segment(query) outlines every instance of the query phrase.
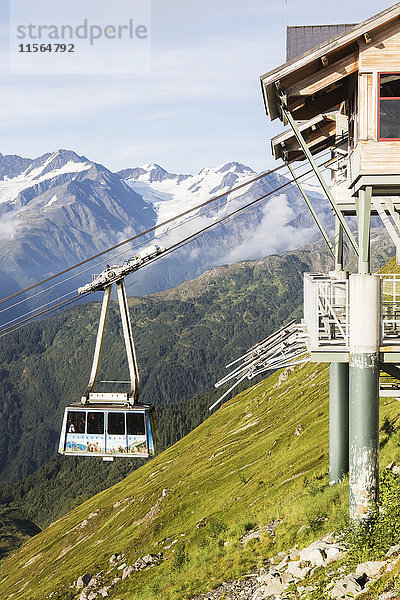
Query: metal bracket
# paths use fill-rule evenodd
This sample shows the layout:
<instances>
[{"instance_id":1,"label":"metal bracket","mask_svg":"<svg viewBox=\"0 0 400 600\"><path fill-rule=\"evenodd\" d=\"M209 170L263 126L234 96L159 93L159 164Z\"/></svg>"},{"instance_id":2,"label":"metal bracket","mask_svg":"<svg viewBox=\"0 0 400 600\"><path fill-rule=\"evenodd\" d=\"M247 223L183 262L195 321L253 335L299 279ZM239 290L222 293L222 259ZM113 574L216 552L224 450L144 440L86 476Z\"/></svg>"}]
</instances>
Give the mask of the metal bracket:
<instances>
[{"instance_id":1,"label":"metal bracket","mask_svg":"<svg viewBox=\"0 0 400 600\"><path fill-rule=\"evenodd\" d=\"M117 291L119 306L129 370L130 380L130 393L127 400L136 403L139 397L140 387L139 375L130 319L124 278L122 278L117 282ZM88 402L94 390L98 371L104 336L106 322L109 306L112 284L105 288L104 293L100 317L93 360L91 372L86 393L81 400L84 404Z\"/></svg>"},{"instance_id":2,"label":"metal bracket","mask_svg":"<svg viewBox=\"0 0 400 600\"><path fill-rule=\"evenodd\" d=\"M280 93L278 96L282 112L290 125L297 140L312 168L328 199L335 214L339 220L354 250L358 257L359 251L357 243L347 223L328 186L307 145L305 140L300 131L295 121L286 105L284 98Z\"/></svg>"}]
</instances>

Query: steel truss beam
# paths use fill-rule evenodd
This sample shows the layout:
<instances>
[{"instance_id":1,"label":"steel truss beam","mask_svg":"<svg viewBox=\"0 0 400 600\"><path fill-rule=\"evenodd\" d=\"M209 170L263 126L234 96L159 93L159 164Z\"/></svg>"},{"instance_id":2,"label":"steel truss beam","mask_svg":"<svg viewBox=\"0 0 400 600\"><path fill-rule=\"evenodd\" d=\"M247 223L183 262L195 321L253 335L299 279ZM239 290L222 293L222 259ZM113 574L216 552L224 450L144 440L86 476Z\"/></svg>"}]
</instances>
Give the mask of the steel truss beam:
<instances>
[{"instance_id":1,"label":"steel truss beam","mask_svg":"<svg viewBox=\"0 0 400 600\"><path fill-rule=\"evenodd\" d=\"M299 144L303 151L324 191L328 199L335 214L339 220L354 250L358 257L359 251L357 243L348 225L327 184L308 147L305 140L300 131L291 113L287 107L283 96L279 95L280 106L284 117L285 117L292 128L293 132L297 139Z\"/></svg>"},{"instance_id":2,"label":"steel truss beam","mask_svg":"<svg viewBox=\"0 0 400 600\"><path fill-rule=\"evenodd\" d=\"M287 166L290 172L292 177L295 182L307 205L323 237L326 242L331 253L334 259L335 255L334 249L331 243L327 234L324 229L322 224L319 219L306 194L303 187L299 181L293 168L289 162L287 162Z\"/></svg>"}]
</instances>

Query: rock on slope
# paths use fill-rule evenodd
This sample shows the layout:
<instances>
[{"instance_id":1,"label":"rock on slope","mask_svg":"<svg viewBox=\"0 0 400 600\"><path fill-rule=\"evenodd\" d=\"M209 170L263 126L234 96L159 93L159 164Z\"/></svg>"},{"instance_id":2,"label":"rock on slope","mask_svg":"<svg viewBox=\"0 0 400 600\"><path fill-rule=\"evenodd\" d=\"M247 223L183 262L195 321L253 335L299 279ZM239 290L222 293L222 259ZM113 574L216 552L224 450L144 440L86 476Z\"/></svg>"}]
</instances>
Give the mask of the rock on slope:
<instances>
[{"instance_id":1,"label":"rock on slope","mask_svg":"<svg viewBox=\"0 0 400 600\"><path fill-rule=\"evenodd\" d=\"M317 484L327 471L327 369L322 364L297 367L284 379L278 373L229 401L194 431L115 486L95 496L33 538L0 567L0 586L3 596L15 600L42 600L56 593L61 597L78 598L81 594L74 583L85 573L97 575L102 586L111 586L110 598L188 598L245 571L268 552L274 555L274 535L279 542L280 532L292 528L301 546L314 535L313 530L302 525L317 518L310 503L309 481ZM276 524L265 532L259 552L254 541L241 546L240 539L253 525L266 523ZM342 485L329 490L330 508L324 527L331 528L330 520L344 501L345 490ZM134 569L123 579L123 570L154 552L163 556L149 568ZM292 510L303 497L307 504L308 516ZM383 407L383 415L393 409L393 401ZM110 558L115 554L122 559L111 566Z\"/></svg>"}]
</instances>

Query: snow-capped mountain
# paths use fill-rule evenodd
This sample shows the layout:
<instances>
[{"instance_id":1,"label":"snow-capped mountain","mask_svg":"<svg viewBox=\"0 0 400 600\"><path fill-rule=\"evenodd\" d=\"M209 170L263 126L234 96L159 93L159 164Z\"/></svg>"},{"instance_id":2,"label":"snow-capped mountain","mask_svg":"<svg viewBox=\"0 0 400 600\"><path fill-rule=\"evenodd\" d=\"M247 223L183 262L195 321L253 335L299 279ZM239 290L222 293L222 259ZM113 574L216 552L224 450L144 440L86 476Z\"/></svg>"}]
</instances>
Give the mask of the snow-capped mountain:
<instances>
[{"instance_id":1,"label":"snow-capped mountain","mask_svg":"<svg viewBox=\"0 0 400 600\"><path fill-rule=\"evenodd\" d=\"M153 225L156 219L156 214L152 207L119 177L104 167L70 151L60 150L51 154L46 154L34 160L5 156L0 159L0 259L0 279L5 285L5 291L17 289L85 258Z\"/></svg>"},{"instance_id":2,"label":"snow-capped mountain","mask_svg":"<svg viewBox=\"0 0 400 600\"><path fill-rule=\"evenodd\" d=\"M192 208L212 197L225 193L246 179L250 179L256 175L252 169L239 163L231 162L212 168L204 168L196 175L180 175L170 174L157 164L147 165L134 169L128 169L118 173L133 189L147 201L153 205L158 215L158 222L162 223L182 212Z\"/></svg>"},{"instance_id":3,"label":"snow-capped mountain","mask_svg":"<svg viewBox=\"0 0 400 600\"><path fill-rule=\"evenodd\" d=\"M234 211L288 182L285 178L275 173L268 174L258 181L251 183L221 199L176 222L161 226L168 219L254 178L256 174L251 168L236 162L203 169L196 175L169 173L157 164L143 165L114 173L105 167L69 150L59 150L34 159L0 155L0 281L4 294L45 277L157 224L157 235L163 234L159 242L166 247L189 236L200 229L207 228L207 232L180 250L147 267L129 278L128 288L131 293L149 293L174 286L214 266L243 259L252 259L300 246L315 238L315 229L296 187L289 186L236 217ZM99 259L84 273L68 284L69 289L88 282L91 272L99 272L105 267ZM128 254L115 258L106 255L105 261L123 262L135 249L127 247ZM329 220L329 212L322 205L318 209L324 221ZM224 217L224 223L215 229L212 223ZM320 199L313 193L317 210Z\"/></svg>"},{"instance_id":4,"label":"snow-capped mountain","mask_svg":"<svg viewBox=\"0 0 400 600\"><path fill-rule=\"evenodd\" d=\"M166 233L170 244L222 218L227 217L243 206L266 195L264 202L255 203L251 210L229 218L213 232L208 233L205 240L196 243L207 248L207 262L209 266L244 259L260 258L268 254L294 248L313 239L315 233L314 225L295 186L287 186L279 194L279 188L289 181L277 173L268 173L262 179L251 182L257 175L251 168L236 162L230 162L213 168L205 168L195 175L179 175L169 174L157 164L147 165L134 169L127 169L118 173L143 199L153 206L157 214L158 232ZM178 222L180 226L176 227L177 221L162 228L163 223L188 210L221 195L221 199L208 205ZM314 192L312 196L319 207L322 220L329 224L331 217L319 194ZM242 184L241 189L229 194L230 189Z\"/></svg>"}]
</instances>

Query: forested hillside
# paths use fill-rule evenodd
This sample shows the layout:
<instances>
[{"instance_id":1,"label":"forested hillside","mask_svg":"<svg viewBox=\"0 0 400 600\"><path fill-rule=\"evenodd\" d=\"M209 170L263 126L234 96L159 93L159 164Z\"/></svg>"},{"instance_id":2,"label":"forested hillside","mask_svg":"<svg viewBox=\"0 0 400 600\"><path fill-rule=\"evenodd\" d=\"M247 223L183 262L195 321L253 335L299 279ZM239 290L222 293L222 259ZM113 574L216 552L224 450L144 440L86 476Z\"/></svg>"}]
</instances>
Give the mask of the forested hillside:
<instances>
[{"instance_id":1,"label":"forested hillside","mask_svg":"<svg viewBox=\"0 0 400 600\"><path fill-rule=\"evenodd\" d=\"M301 251L216 269L191 282L183 284L174 290L143 298L131 298L129 302L143 389L142 400L157 405L189 398L210 389L223 372L226 363L279 326L294 314L300 316L303 271L317 269L316 259L325 266L328 260L327 254ZM94 302L84 306L80 305L53 318L26 327L0 340L0 396L1 400L0 431L0 475L3 480L14 480L27 476L49 460L56 448L64 406L79 399L88 381L101 303ZM127 379L126 359L118 314L113 305L108 319L99 379Z\"/></svg>"},{"instance_id":2,"label":"forested hillside","mask_svg":"<svg viewBox=\"0 0 400 600\"><path fill-rule=\"evenodd\" d=\"M327 252L305 250L215 269L174 289L150 297L129 299L143 387L143 400L156 404L162 450L179 440L208 416L208 408L220 393L212 389L213 384L223 373L225 364L293 316L299 317L301 313L303 271L325 270L331 266ZM39 526L44 527L64 513L101 490L119 481L143 462L126 458L108 465L99 460L55 455L64 405L79 398L87 382L100 307L98 302L75 308L51 319L30 326L0 340L1 397L0 454L3 481L0 485L0 521L4 542L0 549L0 557L16 547ZM100 378L126 378L125 356L116 307L111 308Z\"/></svg>"}]
</instances>

